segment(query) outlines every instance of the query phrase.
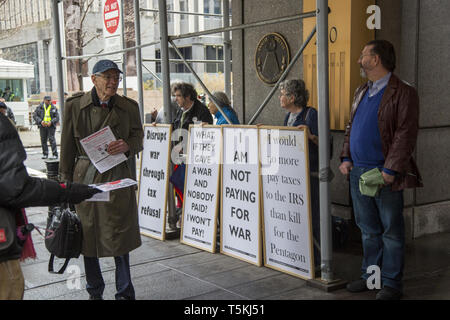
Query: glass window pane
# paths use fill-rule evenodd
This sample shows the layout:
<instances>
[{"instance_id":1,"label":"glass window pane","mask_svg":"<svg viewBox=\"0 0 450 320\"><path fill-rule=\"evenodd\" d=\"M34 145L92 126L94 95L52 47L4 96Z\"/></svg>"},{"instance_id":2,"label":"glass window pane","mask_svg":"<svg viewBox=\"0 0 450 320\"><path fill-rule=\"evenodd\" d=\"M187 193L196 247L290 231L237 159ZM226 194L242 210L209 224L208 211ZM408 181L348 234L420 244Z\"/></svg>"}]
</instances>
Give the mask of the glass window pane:
<instances>
[{"instance_id":1,"label":"glass window pane","mask_svg":"<svg viewBox=\"0 0 450 320\"><path fill-rule=\"evenodd\" d=\"M21 79L0 79L0 96L6 100L7 101L24 101L23 82Z\"/></svg>"},{"instance_id":2,"label":"glass window pane","mask_svg":"<svg viewBox=\"0 0 450 320\"><path fill-rule=\"evenodd\" d=\"M214 0L214 13L216 14L220 14L221 12L221 0Z\"/></svg>"},{"instance_id":3,"label":"glass window pane","mask_svg":"<svg viewBox=\"0 0 450 320\"><path fill-rule=\"evenodd\" d=\"M185 1L181 0L180 3L180 11L183 12L187 11L187 7ZM181 14L180 17L181 20L185 20L187 16L183 14Z\"/></svg>"}]
</instances>

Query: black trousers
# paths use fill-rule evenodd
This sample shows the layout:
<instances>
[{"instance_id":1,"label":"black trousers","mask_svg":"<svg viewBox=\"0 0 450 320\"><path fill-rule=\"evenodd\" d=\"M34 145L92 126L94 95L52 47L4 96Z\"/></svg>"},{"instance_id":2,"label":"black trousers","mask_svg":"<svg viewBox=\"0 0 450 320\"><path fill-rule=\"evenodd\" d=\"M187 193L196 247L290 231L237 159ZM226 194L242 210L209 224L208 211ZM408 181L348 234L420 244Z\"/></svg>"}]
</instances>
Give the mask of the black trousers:
<instances>
[{"instance_id":1,"label":"black trousers","mask_svg":"<svg viewBox=\"0 0 450 320\"><path fill-rule=\"evenodd\" d=\"M56 156L58 155L56 142L55 135L56 127L52 126L48 127L42 127L40 128L40 132L42 151L43 155L48 155L48 148L47 141L50 141L50 143L53 155Z\"/></svg>"}]
</instances>

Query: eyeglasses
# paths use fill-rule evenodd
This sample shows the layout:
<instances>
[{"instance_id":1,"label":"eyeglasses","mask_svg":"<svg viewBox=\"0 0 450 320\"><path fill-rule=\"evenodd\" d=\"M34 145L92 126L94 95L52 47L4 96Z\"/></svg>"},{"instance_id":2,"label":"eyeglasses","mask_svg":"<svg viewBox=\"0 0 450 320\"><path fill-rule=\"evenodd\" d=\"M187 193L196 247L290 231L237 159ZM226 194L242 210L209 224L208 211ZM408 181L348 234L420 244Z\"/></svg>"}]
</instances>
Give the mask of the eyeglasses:
<instances>
[{"instance_id":1,"label":"eyeglasses","mask_svg":"<svg viewBox=\"0 0 450 320\"><path fill-rule=\"evenodd\" d=\"M375 55L371 53L369 54L361 54L359 58L359 60L363 60L361 59L365 56L373 56Z\"/></svg>"},{"instance_id":2,"label":"eyeglasses","mask_svg":"<svg viewBox=\"0 0 450 320\"><path fill-rule=\"evenodd\" d=\"M119 82L123 81L122 80L122 76L121 75L117 76L113 76L100 74L95 74L96 76L104 78L106 81L110 81L113 80Z\"/></svg>"}]
</instances>

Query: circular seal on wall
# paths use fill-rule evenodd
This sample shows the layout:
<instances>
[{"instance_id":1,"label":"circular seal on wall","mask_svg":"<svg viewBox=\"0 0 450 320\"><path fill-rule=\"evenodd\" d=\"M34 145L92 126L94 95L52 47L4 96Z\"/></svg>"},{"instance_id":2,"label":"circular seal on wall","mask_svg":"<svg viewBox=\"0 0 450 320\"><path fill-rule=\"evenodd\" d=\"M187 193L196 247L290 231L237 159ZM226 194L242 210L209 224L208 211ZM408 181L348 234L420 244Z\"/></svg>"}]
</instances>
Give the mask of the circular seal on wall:
<instances>
[{"instance_id":1,"label":"circular seal on wall","mask_svg":"<svg viewBox=\"0 0 450 320\"><path fill-rule=\"evenodd\" d=\"M256 49L255 58L255 63L257 74L261 81L271 85L275 84L279 79L287 67L290 61L289 48L283 36L277 33L268 33L259 42Z\"/></svg>"}]
</instances>

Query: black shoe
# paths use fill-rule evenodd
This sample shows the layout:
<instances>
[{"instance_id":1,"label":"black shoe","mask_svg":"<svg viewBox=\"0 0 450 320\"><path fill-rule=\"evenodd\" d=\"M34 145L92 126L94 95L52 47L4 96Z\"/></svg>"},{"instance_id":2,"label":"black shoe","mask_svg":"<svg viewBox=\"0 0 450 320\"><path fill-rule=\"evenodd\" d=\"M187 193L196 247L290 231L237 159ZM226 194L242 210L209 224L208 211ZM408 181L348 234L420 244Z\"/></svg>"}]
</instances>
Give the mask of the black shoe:
<instances>
[{"instance_id":1,"label":"black shoe","mask_svg":"<svg viewBox=\"0 0 450 320\"><path fill-rule=\"evenodd\" d=\"M376 300L400 300L402 296L402 292L396 289L386 286L385 286L377 293L376 298Z\"/></svg>"},{"instance_id":2,"label":"black shoe","mask_svg":"<svg viewBox=\"0 0 450 320\"><path fill-rule=\"evenodd\" d=\"M355 293L367 291L370 289L367 286L367 281L368 280L360 278L362 279L359 279L349 283L346 288L349 292Z\"/></svg>"},{"instance_id":3,"label":"black shoe","mask_svg":"<svg viewBox=\"0 0 450 320\"><path fill-rule=\"evenodd\" d=\"M103 297L101 296L93 295L89 295L89 300L103 300Z\"/></svg>"},{"instance_id":4,"label":"black shoe","mask_svg":"<svg viewBox=\"0 0 450 320\"><path fill-rule=\"evenodd\" d=\"M44 155L43 154L42 159L47 159L48 157L48 155Z\"/></svg>"}]
</instances>

